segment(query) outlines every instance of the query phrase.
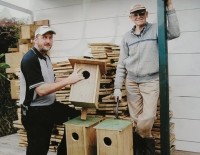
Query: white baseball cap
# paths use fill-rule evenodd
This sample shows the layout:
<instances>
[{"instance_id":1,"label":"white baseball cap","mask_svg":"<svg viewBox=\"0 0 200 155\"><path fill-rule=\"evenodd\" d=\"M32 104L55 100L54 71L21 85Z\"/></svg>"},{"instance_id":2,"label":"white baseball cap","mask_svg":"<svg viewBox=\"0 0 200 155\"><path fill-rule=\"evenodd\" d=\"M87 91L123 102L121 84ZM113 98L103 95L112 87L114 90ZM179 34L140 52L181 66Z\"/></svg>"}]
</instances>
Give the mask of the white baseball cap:
<instances>
[{"instance_id":1,"label":"white baseball cap","mask_svg":"<svg viewBox=\"0 0 200 155\"><path fill-rule=\"evenodd\" d=\"M52 34L56 34L54 30L51 30L53 29L48 26L41 26L37 28L35 32L35 38L38 34L43 35L48 32L51 32Z\"/></svg>"}]
</instances>

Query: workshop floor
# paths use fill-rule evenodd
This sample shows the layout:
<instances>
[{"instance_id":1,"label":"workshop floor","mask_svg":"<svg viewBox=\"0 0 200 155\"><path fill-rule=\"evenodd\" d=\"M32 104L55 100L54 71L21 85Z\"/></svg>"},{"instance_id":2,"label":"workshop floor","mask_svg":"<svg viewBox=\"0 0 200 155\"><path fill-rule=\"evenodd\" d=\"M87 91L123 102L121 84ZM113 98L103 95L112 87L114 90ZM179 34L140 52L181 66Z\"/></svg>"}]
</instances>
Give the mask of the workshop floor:
<instances>
[{"instance_id":1,"label":"workshop floor","mask_svg":"<svg viewBox=\"0 0 200 155\"><path fill-rule=\"evenodd\" d=\"M15 134L11 134L13 135L9 135L4 137L0 137L0 155L24 155L26 154L25 150L26 148L24 147L20 147L18 144L19 139L20 139L19 135ZM181 151L176 151L172 154L175 155L200 155L200 153L196 153ZM57 154L53 152L49 152L48 155L55 155Z\"/></svg>"}]
</instances>

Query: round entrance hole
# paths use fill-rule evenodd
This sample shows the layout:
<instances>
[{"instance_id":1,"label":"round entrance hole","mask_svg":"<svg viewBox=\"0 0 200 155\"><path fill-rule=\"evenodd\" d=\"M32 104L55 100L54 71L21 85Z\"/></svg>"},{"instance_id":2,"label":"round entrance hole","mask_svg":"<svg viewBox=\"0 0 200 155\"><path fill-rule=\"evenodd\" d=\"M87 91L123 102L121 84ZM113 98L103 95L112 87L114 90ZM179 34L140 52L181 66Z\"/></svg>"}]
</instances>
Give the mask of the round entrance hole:
<instances>
[{"instance_id":1,"label":"round entrance hole","mask_svg":"<svg viewBox=\"0 0 200 155\"><path fill-rule=\"evenodd\" d=\"M82 73L84 78L87 79L90 77L90 73L87 71L83 71Z\"/></svg>"},{"instance_id":2,"label":"round entrance hole","mask_svg":"<svg viewBox=\"0 0 200 155\"><path fill-rule=\"evenodd\" d=\"M104 140L104 142L106 146L110 146L112 143L111 139L109 137L105 137Z\"/></svg>"},{"instance_id":3,"label":"round entrance hole","mask_svg":"<svg viewBox=\"0 0 200 155\"><path fill-rule=\"evenodd\" d=\"M72 134L72 138L77 141L79 139L79 135L77 133L73 132Z\"/></svg>"}]
</instances>

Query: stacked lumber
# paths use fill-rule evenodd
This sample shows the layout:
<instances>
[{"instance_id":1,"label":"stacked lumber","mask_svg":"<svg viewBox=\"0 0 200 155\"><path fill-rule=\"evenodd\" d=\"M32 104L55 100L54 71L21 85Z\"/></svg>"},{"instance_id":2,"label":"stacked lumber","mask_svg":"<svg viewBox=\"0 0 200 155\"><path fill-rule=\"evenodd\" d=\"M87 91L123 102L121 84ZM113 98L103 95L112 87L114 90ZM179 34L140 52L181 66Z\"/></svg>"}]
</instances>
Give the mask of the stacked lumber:
<instances>
[{"instance_id":1,"label":"stacked lumber","mask_svg":"<svg viewBox=\"0 0 200 155\"><path fill-rule=\"evenodd\" d=\"M55 125L54 129L53 129L50 141L50 144L49 151L53 152L57 152L57 149L63 137L64 133L64 125Z\"/></svg>"},{"instance_id":2,"label":"stacked lumber","mask_svg":"<svg viewBox=\"0 0 200 155\"><path fill-rule=\"evenodd\" d=\"M158 104L157 109L157 115L156 113L157 118L155 122L154 123L152 130L152 134L155 139L156 143L156 154L159 155L161 154L161 141L160 143L161 139L160 126L160 104ZM174 128L175 124L171 122L170 123L170 152L172 155L175 150L175 145L172 144L175 142L175 134L172 133L172 131ZM169 121L172 118L173 114L173 112L171 111L169 111Z\"/></svg>"},{"instance_id":3,"label":"stacked lumber","mask_svg":"<svg viewBox=\"0 0 200 155\"><path fill-rule=\"evenodd\" d=\"M72 67L69 61L63 61L61 62L53 63L53 67L54 73L56 78L65 78L69 76L73 71ZM56 92L56 100L64 104L72 104L69 101L70 89L70 85L68 85L66 86L60 90Z\"/></svg>"},{"instance_id":4,"label":"stacked lumber","mask_svg":"<svg viewBox=\"0 0 200 155\"><path fill-rule=\"evenodd\" d=\"M99 99L98 108L96 109L89 108L87 113L91 115L102 115L105 117L110 118L114 118L116 117L114 112L116 107L116 103L113 98L114 84L115 77L117 64L119 59L120 47L117 45L109 43L89 43L88 46L91 50L91 53L94 59L100 60L104 60L106 63L106 72L108 72L104 75L102 75L102 78L100 82L99 97ZM128 107L126 99L126 93L124 85L122 90L123 98L119 103L118 112L119 118L123 118L127 116Z\"/></svg>"}]
</instances>

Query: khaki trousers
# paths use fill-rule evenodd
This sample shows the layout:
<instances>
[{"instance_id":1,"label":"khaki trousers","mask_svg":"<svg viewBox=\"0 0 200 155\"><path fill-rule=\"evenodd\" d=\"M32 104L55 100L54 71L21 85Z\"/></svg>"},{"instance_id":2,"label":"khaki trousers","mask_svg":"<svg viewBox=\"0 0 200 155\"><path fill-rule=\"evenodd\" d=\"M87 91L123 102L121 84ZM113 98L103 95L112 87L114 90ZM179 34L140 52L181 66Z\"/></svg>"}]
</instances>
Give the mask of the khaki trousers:
<instances>
[{"instance_id":1,"label":"khaki trousers","mask_svg":"<svg viewBox=\"0 0 200 155\"><path fill-rule=\"evenodd\" d=\"M151 132L153 124L156 119L157 103L158 105L159 97L159 78L156 79L149 82L141 83L137 83L132 81L128 79L126 79L125 86L126 84L127 98L129 111L132 122L133 121L136 128L136 132L143 138L147 138L152 137Z\"/></svg>"}]
</instances>

